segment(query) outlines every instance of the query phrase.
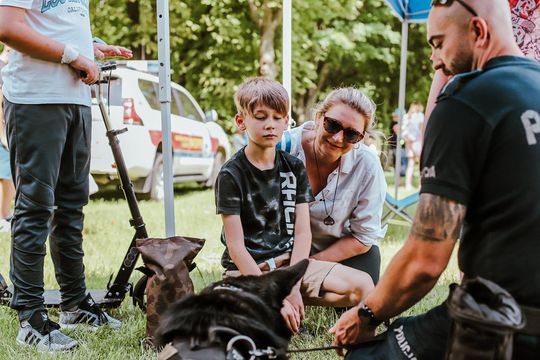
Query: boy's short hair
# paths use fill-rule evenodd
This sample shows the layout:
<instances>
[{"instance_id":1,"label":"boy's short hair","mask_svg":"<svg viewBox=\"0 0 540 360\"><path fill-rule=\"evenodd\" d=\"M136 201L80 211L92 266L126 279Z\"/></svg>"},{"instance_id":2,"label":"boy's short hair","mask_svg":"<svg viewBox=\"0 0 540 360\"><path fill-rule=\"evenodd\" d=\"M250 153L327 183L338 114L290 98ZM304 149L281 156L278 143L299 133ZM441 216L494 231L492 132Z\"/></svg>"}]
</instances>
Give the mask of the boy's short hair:
<instances>
[{"instance_id":1,"label":"boy's short hair","mask_svg":"<svg viewBox=\"0 0 540 360\"><path fill-rule=\"evenodd\" d=\"M257 105L265 105L284 116L288 115L289 105L289 97L287 91L279 82L262 77L254 77L246 80L241 84L235 94L234 98L237 112L244 116L253 116L253 113Z\"/></svg>"}]
</instances>

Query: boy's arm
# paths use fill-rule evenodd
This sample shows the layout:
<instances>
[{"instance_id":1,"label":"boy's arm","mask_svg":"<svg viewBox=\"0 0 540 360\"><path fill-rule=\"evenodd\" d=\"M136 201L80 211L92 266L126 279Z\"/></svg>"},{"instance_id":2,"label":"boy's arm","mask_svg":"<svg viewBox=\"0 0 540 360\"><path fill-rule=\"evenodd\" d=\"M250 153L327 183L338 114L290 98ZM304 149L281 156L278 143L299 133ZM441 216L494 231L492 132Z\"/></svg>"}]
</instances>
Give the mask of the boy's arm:
<instances>
[{"instance_id":1,"label":"boy's arm","mask_svg":"<svg viewBox=\"0 0 540 360\"><path fill-rule=\"evenodd\" d=\"M245 247L243 231L240 216L238 215L222 215L222 218L227 248L230 256L232 260L243 275L261 275L262 273L258 266Z\"/></svg>"},{"instance_id":2,"label":"boy's arm","mask_svg":"<svg viewBox=\"0 0 540 360\"><path fill-rule=\"evenodd\" d=\"M311 236L309 212L309 207L308 203L296 204L295 215L295 222L294 241L290 264L292 265L300 261L309 257L311 245ZM293 288L290 295L286 299L292 306L293 310L298 314L298 318L292 320L294 313L284 314L289 320L291 330L296 333L300 324L300 321L305 318L304 306L300 290L301 282L298 282Z\"/></svg>"},{"instance_id":3,"label":"boy's arm","mask_svg":"<svg viewBox=\"0 0 540 360\"><path fill-rule=\"evenodd\" d=\"M309 257L311 246L311 233L310 226L309 207L308 203L296 204L295 215L294 242L290 263L292 265L300 261Z\"/></svg>"}]
</instances>

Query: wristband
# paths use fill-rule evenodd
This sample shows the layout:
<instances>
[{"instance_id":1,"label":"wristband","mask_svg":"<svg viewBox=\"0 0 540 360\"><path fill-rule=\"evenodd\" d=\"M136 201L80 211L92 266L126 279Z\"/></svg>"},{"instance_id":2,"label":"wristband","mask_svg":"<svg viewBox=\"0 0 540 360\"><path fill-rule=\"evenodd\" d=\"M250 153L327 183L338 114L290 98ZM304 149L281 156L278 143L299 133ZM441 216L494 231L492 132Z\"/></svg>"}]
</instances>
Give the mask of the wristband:
<instances>
[{"instance_id":1,"label":"wristband","mask_svg":"<svg viewBox=\"0 0 540 360\"><path fill-rule=\"evenodd\" d=\"M375 327L381 324L383 322L376 318L376 317L372 310L363 302L359 305L358 316L361 318L367 319L367 324L371 326Z\"/></svg>"},{"instance_id":2,"label":"wristband","mask_svg":"<svg viewBox=\"0 0 540 360\"><path fill-rule=\"evenodd\" d=\"M64 48L64 51L61 59L61 63L64 64L69 64L76 60L79 56L79 52L71 45L70 44L66 44Z\"/></svg>"}]
</instances>

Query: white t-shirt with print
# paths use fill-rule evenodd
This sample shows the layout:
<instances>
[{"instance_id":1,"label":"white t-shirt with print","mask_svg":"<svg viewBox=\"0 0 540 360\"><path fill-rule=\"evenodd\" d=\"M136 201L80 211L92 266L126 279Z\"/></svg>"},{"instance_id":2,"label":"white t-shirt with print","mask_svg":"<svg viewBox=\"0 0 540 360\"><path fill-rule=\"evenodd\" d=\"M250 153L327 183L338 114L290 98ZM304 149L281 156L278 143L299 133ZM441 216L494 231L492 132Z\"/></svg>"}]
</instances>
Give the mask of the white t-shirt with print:
<instances>
[{"instance_id":1,"label":"white t-shirt with print","mask_svg":"<svg viewBox=\"0 0 540 360\"><path fill-rule=\"evenodd\" d=\"M4 96L12 103L23 104L41 104L58 103L86 105L91 106L90 87L81 82L78 72L68 65L35 59L12 49L8 65L2 69L3 87ZM26 23L33 29L40 34L64 44L70 44L82 55L93 60L94 56L89 16L89 0L0 0L0 6L9 6L27 9Z\"/></svg>"}]
</instances>

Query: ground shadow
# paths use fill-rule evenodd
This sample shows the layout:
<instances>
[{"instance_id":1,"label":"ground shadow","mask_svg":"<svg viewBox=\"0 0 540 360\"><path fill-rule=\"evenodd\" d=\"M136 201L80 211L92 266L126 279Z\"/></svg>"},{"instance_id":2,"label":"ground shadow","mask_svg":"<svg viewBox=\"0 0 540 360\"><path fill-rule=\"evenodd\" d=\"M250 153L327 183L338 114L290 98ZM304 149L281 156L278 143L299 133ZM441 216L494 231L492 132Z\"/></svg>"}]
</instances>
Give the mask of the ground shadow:
<instances>
[{"instance_id":1,"label":"ground shadow","mask_svg":"<svg viewBox=\"0 0 540 360\"><path fill-rule=\"evenodd\" d=\"M104 186L100 186L99 191L91 195L89 199L93 200L116 201L125 199L123 191L121 189L119 184L111 184ZM174 191L175 197L185 195L194 192L203 191L207 189L196 182L185 182L187 183L174 184ZM136 194L137 200L140 201L151 201L147 195L143 194Z\"/></svg>"}]
</instances>

